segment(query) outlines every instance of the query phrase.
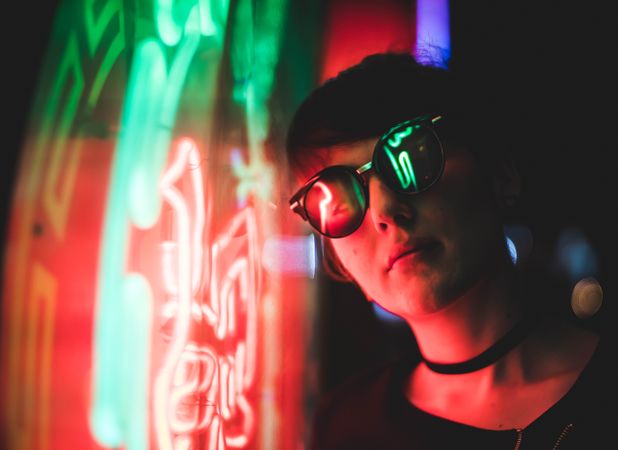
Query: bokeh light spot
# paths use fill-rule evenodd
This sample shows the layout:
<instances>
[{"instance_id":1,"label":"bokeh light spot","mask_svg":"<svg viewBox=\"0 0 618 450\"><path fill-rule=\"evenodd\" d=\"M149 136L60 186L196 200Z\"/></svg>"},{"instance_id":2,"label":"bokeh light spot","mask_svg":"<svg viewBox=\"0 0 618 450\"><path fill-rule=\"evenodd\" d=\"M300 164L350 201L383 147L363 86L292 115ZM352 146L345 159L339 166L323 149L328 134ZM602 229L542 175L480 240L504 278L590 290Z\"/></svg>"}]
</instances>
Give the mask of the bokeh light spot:
<instances>
[{"instance_id":1,"label":"bokeh light spot","mask_svg":"<svg viewBox=\"0 0 618 450\"><path fill-rule=\"evenodd\" d=\"M603 302L603 290L597 280L591 277L587 277L579 281L574 287L572 292L571 303L573 311L578 318L583 319L590 318L598 312Z\"/></svg>"}]
</instances>

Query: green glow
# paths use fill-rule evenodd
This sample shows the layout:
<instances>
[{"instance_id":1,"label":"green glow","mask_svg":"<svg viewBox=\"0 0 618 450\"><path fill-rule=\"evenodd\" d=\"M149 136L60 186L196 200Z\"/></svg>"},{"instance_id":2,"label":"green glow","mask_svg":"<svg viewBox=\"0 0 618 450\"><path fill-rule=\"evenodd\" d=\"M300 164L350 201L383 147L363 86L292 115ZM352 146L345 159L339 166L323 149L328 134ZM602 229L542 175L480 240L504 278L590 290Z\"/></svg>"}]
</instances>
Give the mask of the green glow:
<instances>
[{"instance_id":1,"label":"green glow","mask_svg":"<svg viewBox=\"0 0 618 450\"><path fill-rule=\"evenodd\" d=\"M139 274L128 274L124 279L123 285L119 285L116 293L120 295L116 304L113 331L106 337L108 345L103 349L109 351L107 355L97 354L97 360L106 359L113 365L104 371L105 381L101 380L96 384L96 405L92 410L91 421L94 435L103 446L115 448L122 447L133 450L147 450L148 401L150 342L153 296L147 280Z\"/></svg>"},{"instance_id":2,"label":"green glow","mask_svg":"<svg viewBox=\"0 0 618 450\"><path fill-rule=\"evenodd\" d=\"M165 63L159 44L152 42L144 46L143 60L136 60L134 69L142 81L128 97L129 121L126 138L126 151L134 154L134 172L129 189L130 215L133 222L140 228L148 228L154 225L159 216L161 204L161 200L157 193L160 174L166 161L180 94L188 68L199 41L199 35L189 35L180 43L169 76L166 76Z\"/></svg>"},{"instance_id":3,"label":"green glow","mask_svg":"<svg viewBox=\"0 0 618 450\"><path fill-rule=\"evenodd\" d=\"M286 0L268 0L260 2L249 0L239 0L235 12L230 49L230 56L234 80L233 99L238 103L244 104L249 148L249 161L245 166L238 166L235 172L240 181L237 190L237 196L242 202L250 192L254 192L261 198L268 200L272 193L274 177L274 169L264 161L263 143L268 134L270 123L268 104L271 95L275 71L279 56L283 23L287 7Z\"/></svg>"},{"instance_id":4,"label":"green glow","mask_svg":"<svg viewBox=\"0 0 618 450\"><path fill-rule=\"evenodd\" d=\"M363 204L365 203L364 198L364 194L362 190L360 185L357 183L353 183L354 194L358 203L359 204Z\"/></svg>"},{"instance_id":5,"label":"green glow","mask_svg":"<svg viewBox=\"0 0 618 450\"><path fill-rule=\"evenodd\" d=\"M42 116L42 120L36 143L37 149L53 146L51 153L61 155L68 150L67 138L75 124L75 120L85 84L83 69L81 64L76 34L72 33L67 40L66 47L58 66L57 75L53 82ZM61 231L56 222L52 220L52 224L57 235L61 236ZM45 151L37 150L36 154L44 155ZM73 193L73 187L67 186L67 191Z\"/></svg>"},{"instance_id":6,"label":"green glow","mask_svg":"<svg viewBox=\"0 0 618 450\"><path fill-rule=\"evenodd\" d=\"M395 133L395 135L387 141L390 146L394 148L397 148L401 143L402 139L408 136L412 133L414 127L410 126L404 130L400 132Z\"/></svg>"},{"instance_id":7,"label":"green glow","mask_svg":"<svg viewBox=\"0 0 618 450\"><path fill-rule=\"evenodd\" d=\"M149 144L153 130L152 122L156 115L152 103L157 97L157 89L163 89L165 78L165 62L157 42L145 42L136 48L134 68L130 75L126 101L121 122L122 130L112 163L110 190L108 195L100 256L94 354L94 394L91 413L91 422L94 435L100 443L108 447L119 447L126 444L132 427L143 428L146 424L137 424L132 417L140 417L147 404L147 398L134 398L136 386L123 379L127 372L144 375L148 354L143 354L131 360L128 355L138 354L135 347L143 348L147 343L134 336L128 340L132 329L148 327L143 322L151 319L146 313L132 318L135 323L130 323L127 309L131 303L127 303L125 289L134 290L138 288L126 288L124 284L130 284L125 273L125 254L128 246L130 206L126 195L134 178L145 175L138 167L141 146ZM132 401L129 408L125 407L123 396L128 394ZM130 449L146 449L144 438L138 444ZM147 311L153 308L149 303L143 307ZM141 302L148 302L149 297L143 295ZM150 197L159 197L154 190ZM140 137L140 131L146 134Z\"/></svg>"},{"instance_id":8,"label":"green glow","mask_svg":"<svg viewBox=\"0 0 618 450\"><path fill-rule=\"evenodd\" d=\"M241 103L247 102L247 92L252 72L254 42L253 27L253 8L251 0L239 0L236 7L233 26L232 41L230 51L230 56L234 81L233 94L234 101Z\"/></svg>"},{"instance_id":9,"label":"green glow","mask_svg":"<svg viewBox=\"0 0 618 450\"><path fill-rule=\"evenodd\" d=\"M245 104L247 113L249 132L254 135L255 142L265 139L269 126L268 103L273 87L275 69L279 59L279 53L281 41L281 35L287 4L286 0L268 0L256 3L250 0L239 0L234 19L230 52L232 71L235 83L233 96L235 101Z\"/></svg>"},{"instance_id":10,"label":"green glow","mask_svg":"<svg viewBox=\"0 0 618 450\"><path fill-rule=\"evenodd\" d=\"M186 30L191 31L180 41L168 75L163 49L156 39L145 39L137 46L129 79L121 123L121 131L114 157L102 239L95 335L94 392L91 414L93 433L102 444L109 447L125 446L131 450L143 450L147 449L148 361L150 354L147 348L150 338L152 298L147 280L136 274L125 274L125 257L128 246L129 228L131 222L142 228L149 228L159 219L161 204L158 185L161 172L166 162L182 87L199 42L196 19L189 17Z\"/></svg>"},{"instance_id":11,"label":"green glow","mask_svg":"<svg viewBox=\"0 0 618 450\"><path fill-rule=\"evenodd\" d=\"M150 229L159 218L161 209L158 183L169 149L181 97L190 70L201 42L200 36L210 36L208 71L201 85L204 90L217 89L214 74L220 62L229 5L229 0L158 0L153 3L156 32L160 39L146 38L137 43L133 56L122 114L118 143L114 153L101 244L94 333L93 396L91 411L91 424L94 436L103 446L133 450L148 449L148 401L150 342L153 298L148 281L140 274L126 274L126 261L131 225ZM262 148L269 124L267 104L272 87L280 37L281 22L285 12L281 0L264 1L254 12L253 2L241 0L238 8L240 20L233 28L235 44L230 47L232 64L247 81L241 97L246 108L250 159L240 172L246 178L238 185L248 193L248 188L263 184L263 196L269 195L273 180L272 168L264 162ZM96 20L90 21L88 43L90 51L95 50L105 28L102 24L111 19L113 7L105 6ZM116 39L105 55L100 79L104 80L117 57L118 48L125 44ZM167 68L164 45L173 47L173 63ZM95 81L96 88L91 97L95 103L104 82ZM260 21L259 35L254 41L254 21ZM211 104L213 96L204 95Z\"/></svg>"},{"instance_id":12,"label":"green glow","mask_svg":"<svg viewBox=\"0 0 618 450\"><path fill-rule=\"evenodd\" d=\"M214 37L219 44L223 45L223 39L230 1L226 0L156 0L154 7L158 34L162 42L169 46L176 46L186 32L197 30L201 35Z\"/></svg>"},{"instance_id":13,"label":"green glow","mask_svg":"<svg viewBox=\"0 0 618 450\"><path fill-rule=\"evenodd\" d=\"M177 44L181 37L182 30L176 21L174 15L173 6L175 2L174 0L156 0L155 5L155 15L159 36L162 42L169 46L173 46Z\"/></svg>"},{"instance_id":14,"label":"green glow","mask_svg":"<svg viewBox=\"0 0 618 450\"><path fill-rule=\"evenodd\" d=\"M90 108L93 108L96 104L104 84L108 77L114 64L120 56L125 46L124 33L124 20L123 6L120 0L106 2L95 17L94 1L86 2L84 10L85 34L89 55L93 58L99 49L105 52L99 69L94 79L87 103ZM115 35L111 43L106 41L104 46L99 45L103 42L104 33L114 21L116 18L117 26Z\"/></svg>"},{"instance_id":15,"label":"green glow","mask_svg":"<svg viewBox=\"0 0 618 450\"><path fill-rule=\"evenodd\" d=\"M397 161L389 148L385 144L384 148L395 171L401 185L403 189L407 189L412 183L414 186L414 191L418 190L414 171L408 152L404 151L399 154Z\"/></svg>"},{"instance_id":16,"label":"green glow","mask_svg":"<svg viewBox=\"0 0 618 450\"><path fill-rule=\"evenodd\" d=\"M148 228L155 222L159 214L161 204L157 184L159 174L165 161L170 138L170 130L159 123L162 107L162 95L165 91L167 78L165 59L159 44L153 40L146 40L141 43L135 55L131 77L133 82L127 87L126 113L122 126L122 135L118 145L117 152L127 157L126 165L120 175L127 185L122 194L122 202L126 201L128 192L128 215L139 228Z\"/></svg>"},{"instance_id":17,"label":"green glow","mask_svg":"<svg viewBox=\"0 0 618 450\"><path fill-rule=\"evenodd\" d=\"M214 36L220 47L222 46L225 33L226 24L227 24L230 0L199 0L200 16L200 31L203 36Z\"/></svg>"}]
</instances>

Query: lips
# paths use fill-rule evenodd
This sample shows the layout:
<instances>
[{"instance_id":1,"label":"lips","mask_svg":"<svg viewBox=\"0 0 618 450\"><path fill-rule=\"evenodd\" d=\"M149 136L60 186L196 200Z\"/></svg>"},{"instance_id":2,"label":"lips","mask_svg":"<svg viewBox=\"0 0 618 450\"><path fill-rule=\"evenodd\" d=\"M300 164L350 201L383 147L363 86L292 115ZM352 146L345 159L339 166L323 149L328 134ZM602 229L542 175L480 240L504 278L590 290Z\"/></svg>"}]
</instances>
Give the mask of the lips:
<instances>
[{"instance_id":1,"label":"lips","mask_svg":"<svg viewBox=\"0 0 618 450\"><path fill-rule=\"evenodd\" d=\"M390 271L395 263L401 258L414 253L417 253L435 246L437 241L427 238L418 238L407 241L403 244L395 246L390 253L387 262L387 271Z\"/></svg>"}]
</instances>

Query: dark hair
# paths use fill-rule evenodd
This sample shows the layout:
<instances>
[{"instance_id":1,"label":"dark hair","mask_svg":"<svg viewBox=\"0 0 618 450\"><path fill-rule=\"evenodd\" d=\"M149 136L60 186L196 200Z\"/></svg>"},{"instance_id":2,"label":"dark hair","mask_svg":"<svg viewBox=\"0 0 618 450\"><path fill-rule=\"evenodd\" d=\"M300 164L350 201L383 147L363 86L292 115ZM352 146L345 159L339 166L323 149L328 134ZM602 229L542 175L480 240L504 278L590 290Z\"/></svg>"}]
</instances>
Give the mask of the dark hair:
<instances>
[{"instance_id":1,"label":"dark hair","mask_svg":"<svg viewBox=\"0 0 618 450\"><path fill-rule=\"evenodd\" d=\"M338 145L352 143L379 136L398 123L422 115L438 114L445 116L446 130L441 124L441 136L447 141L453 141L463 145L479 158L481 164L492 164L497 155L506 149L506 143L498 141L504 135L503 125L508 122L507 116L496 111L499 100L492 97L453 71L419 63L409 53L380 53L367 56L358 64L342 71L335 77L328 80L316 89L302 102L292 119L288 132L286 144L287 160L294 175L301 180L313 175L307 168L324 162L329 149ZM326 272L339 281L351 281L350 277L332 250L329 240L324 239L324 267Z\"/></svg>"}]
</instances>

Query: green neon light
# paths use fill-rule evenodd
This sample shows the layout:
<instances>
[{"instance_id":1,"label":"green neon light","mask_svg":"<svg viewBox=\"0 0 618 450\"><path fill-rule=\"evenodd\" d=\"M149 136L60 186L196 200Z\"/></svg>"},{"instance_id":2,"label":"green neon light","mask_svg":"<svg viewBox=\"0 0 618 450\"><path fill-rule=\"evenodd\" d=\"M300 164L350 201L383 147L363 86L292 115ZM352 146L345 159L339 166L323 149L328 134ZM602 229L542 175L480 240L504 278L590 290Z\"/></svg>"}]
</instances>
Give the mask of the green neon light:
<instances>
[{"instance_id":1,"label":"green neon light","mask_svg":"<svg viewBox=\"0 0 618 450\"><path fill-rule=\"evenodd\" d=\"M105 53L97 73L95 76L87 102L88 107L92 109L97 102L104 84L108 77L114 64L120 56L125 46L124 33L124 15L122 2L118 0L106 2L99 11L95 11L94 2L86 2L84 10L85 32L86 42L90 57L95 57L97 50L102 49ZM104 42L105 45L101 46L105 32L114 22L116 18L116 25L115 36L111 42Z\"/></svg>"},{"instance_id":2,"label":"green neon light","mask_svg":"<svg viewBox=\"0 0 618 450\"><path fill-rule=\"evenodd\" d=\"M157 42L143 42L136 50L133 69L130 75L126 101L121 122L123 131L113 158L111 180L106 209L99 268L98 298L95 329L94 393L91 414L91 424L94 436L103 445L109 447L119 447L127 444L129 435L138 433L130 430L141 429L146 425L139 422L147 403L147 396L141 394L141 390L123 378L127 372L145 375L149 354L139 354L134 348L144 348L150 335L129 338L133 328L146 328L144 321L150 319L147 314L130 315L132 301L142 302L146 311L152 310L151 298L144 294L137 300L125 299L126 292L138 289L125 287L131 277L125 275L125 255L128 244L128 227L131 208L127 196L131 186L135 184L134 177L143 178L146 172L138 168L141 147L148 142L154 127L152 123L156 110L157 89L164 89L165 73L165 62ZM141 442L135 443L132 449L147 449L144 437ZM134 123L140 118L145 136L140 136L139 124ZM128 409L123 395L128 395L130 400ZM156 190L150 193L151 197L159 197ZM130 360L128 355L136 355Z\"/></svg>"},{"instance_id":3,"label":"green neon light","mask_svg":"<svg viewBox=\"0 0 618 450\"><path fill-rule=\"evenodd\" d=\"M148 281L140 274L128 274L114 292L119 295L113 317L113 332L105 336L107 346L103 348L99 347L97 351L107 350L107 354L97 354L97 361L108 360L112 366L103 368L101 376L108 377L96 383L94 407L91 412L91 422L94 436L106 447L117 448L121 447L133 450L148 450L147 436L148 410L146 406L148 397L150 340L153 297Z\"/></svg>"},{"instance_id":4,"label":"green neon light","mask_svg":"<svg viewBox=\"0 0 618 450\"><path fill-rule=\"evenodd\" d=\"M235 83L233 93L233 100L245 106L249 154L248 164L236 165L234 172L240 180L237 189L237 198L242 202L252 192L266 200L270 199L274 184L274 169L264 161L263 143L268 134L270 122L268 103L272 90L275 70L279 57L282 29L288 1L282 0L267 0L260 2L249 0L239 0L235 12L230 49L231 66Z\"/></svg>"},{"instance_id":5,"label":"green neon light","mask_svg":"<svg viewBox=\"0 0 618 450\"><path fill-rule=\"evenodd\" d=\"M402 139L408 136L412 133L413 129L411 125L404 130L395 134L392 138L390 138L387 142L391 147L396 148L401 144Z\"/></svg>"},{"instance_id":6,"label":"green neon light","mask_svg":"<svg viewBox=\"0 0 618 450\"><path fill-rule=\"evenodd\" d=\"M228 19L230 0L199 0L200 14L200 31L203 36L214 36L220 48L223 44L223 39L225 35L226 26Z\"/></svg>"},{"instance_id":7,"label":"green neon light","mask_svg":"<svg viewBox=\"0 0 618 450\"><path fill-rule=\"evenodd\" d=\"M239 0L236 6L233 25L232 36L232 41L230 47L230 54L232 73L234 79L233 94L233 100L238 103L243 104L247 101L247 92L252 72L252 65L254 57L254 39L253 8L251 0Z\"/></svg>"},{"instance_id":8,"label":"green neon light","mask_svg":"<svg viewBox=\"0 0 618 450\"><path fill-rule=\"evenodd\" d=\"M77 37L75 33L71 33L67 40L66 48L59 63L56 77L53 82L49 95L42 114L42 120L36 143L37 149L52 146L52 154L61 159L61 155L67 153L67 139L74 125L80 101L85 85L84 73L80 59ZM51 221L55 233L60 237L62 228L55 220ZM43 156L46 151L38 150L34 153ZM73 193L73 188L67 185L67 192ZM75 182L73 177L71 184Z\"/></svg>"},{"instance_id":9,"label":"green neon light","mask_svg":"<svg viewBox=\"0 0 618 450\"><path fill-rule=\"evenodd\" d=\"M95 335L94 392L91 414L92 433L106 447L119 447L123 445L129 450L146 450L148 446L147 414L148 408L148 363L150 354L147 348L150 342L152 298L147 280L137 274L125 274L125 258L128 241L130 221L140 228L151 228L160 215L161 202L158 186L160 175L166 161L180 97L187 73L199 42L199 32L187 33L179 45L168 76L163 48L156 39L146 39L136 47L121 123L121 134L114 157L102 239Z\"/></svg>"},{"instance_id":10,"label":"green neon light","mask_svg":"<svg viewBox=\"0 0 618 450\"><path fill-rule=\"evenodd\" d=\"M417 184L415 175L411 161L408 152L404 151L399 154L397 161L392 153L387 146L383 146L395 171L401 186L403 189L407 189L412 183L416 191L417 189Z\"/></svg>"},{"instance_id":11,"label":"green neon light","mask_svg":"<svg viewBox=\"0 0 618 450\"><path fill-rule=\"evenodd\" d=\"M158 184L161 172L165 164L181 91L188 68L199 41L199 35L195 34L186 37L179 45L169 76L166 76L164 67L151 67L148 58L162 57L160 46L150 48L152 55L144 55L143 65L136 67L136 71L144 70L140 76L145 80L151 77L151 84L145 83L129 99L132 103L129 108L132 115L130 119L132 125L127 127L127 151L135 154L134 171L129 191L130 217L139 228L149 228L154 225L160 215L161 200L158 194Z\"/></svg>"},{"instance_id":12,"label":"green neon light","mask_svg":"<svg viewBox=\"0 0 618 450\"><path fill-rule=\"evenodd\" d=\"M175 58L168 72L164 55L165 50L158 40L148 38L138 43L133 58L122 116L119 140L114 156L101 245L94 346L93 383L94 392L91 413L91 424L94 436L105 446L130 450L144 450L148 448L148 401L149 348L153 297L147 280L138 274L126 274L126 258L131 223L143 229L151 227L159 219L161 204L158 186L161 171L166 160L179 103L188 72L202 36L215 37L215 61L208 69L216 70L225 33L229 0L207 0L183 1L161 0L154 3L157 34L165 45L174 47ZM233 30L238 44L252 47L240 47L243 60L238 67L248 80L242 97L246 108L250 158L245 167L253 187L263 182L264 178L256 182L255 173L265 174L268 181L263 196L270 195L273 173L270 166L264 163L262 145L268 131L269 119L267 105L273 82L285 2L272 0L259 3L254 15L251 3L247 3L242 23L249 28L251 38L241 43L248 34L235 26ZM91 41L96 42L100 25L93 25ZM111 68L117 49L105 54ZM91 98L96 102L101 88L97 88ZM237 53L230 49L232 61ZM253 29L253 22L259 22L260 26Z\"/></svg>"},{"instance_id":13,"label":"green neon light","mask_svg":"<svg viewBox=\"0 0 618 450\"><path fill-rule=\"evenodd\" d=\"M182 31L175 18L173 8L174 0L159 0L155 2L155 14L157 26L157 30L160 38L163 43L169 46L173 46L177 44L181 37ZM188 15L188 10L184 13Z\"/></svg>"},{"instance_id":14,"label":"green neon light","mask_svg":"<svg viewBox=\"0 0 618 450\"><path fill-rule=\"evenodd\" d=\"M230 1L226 0L187 0L183 1L167 0L156 0L154 7L158 34L162 42L169 46L176 46L186 32L197 30L203 36L212 36L222 46Z\"/></svg>"}]
</instances>

